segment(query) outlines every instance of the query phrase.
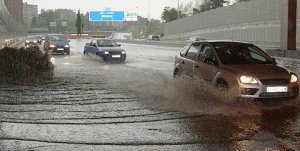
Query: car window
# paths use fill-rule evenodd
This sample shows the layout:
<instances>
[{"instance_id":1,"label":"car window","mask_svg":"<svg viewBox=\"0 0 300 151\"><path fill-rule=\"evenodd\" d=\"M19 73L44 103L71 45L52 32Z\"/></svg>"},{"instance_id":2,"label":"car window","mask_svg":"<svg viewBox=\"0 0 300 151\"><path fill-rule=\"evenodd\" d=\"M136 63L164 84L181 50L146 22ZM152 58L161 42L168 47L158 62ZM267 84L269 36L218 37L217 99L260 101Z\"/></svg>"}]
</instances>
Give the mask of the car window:
<instances>
[{"instance_id":1,"label":"car window","mask_svg":"<svg viewBox=\"0 0 300 151\"><path fill-rule=\"evenodd\" d=\"M63 35L50 35L49 37L51 41L67 41L67 38Z\"/></svg>"},{"instance_id":2,"label":"car window","mask_svg":"<svg viewBox=\"0 0 300 151\"><path fill-rule=\"evenodd\" d=\"M96 46L97 44L96 45L96 40L92 40L90 44L90 46Z\"/></svg>"},{"instance_id":3,"label":"car window","mask_svg":"<svg viewBox=\"0 0 300 151\"><path fill-rule=\"evenodd\" d=\"M112 40L108 39L104 39L102 40L97 40L97 46L100 47L117 47L118 46L116 42Z\"/></svg>"},{"instance_id":4,"label":"car window","mask_svg":"<svg viewBox=\"0 0 300 151\"><path fill-rule=\"evenodd\" d=\"M35 40L40 39L39 37L35 36L29 36L25 39L31 40Z\"/></svg>"},{"instance_id":5,"label":"car window","mask_svg":"<svg viewBox=\"0 0 300 151\"><path fill-rule=\"evenodd\" d=\"M198 44L192 44L188 51L186 55L186 58L193 60L195 60L196 62L197 58L197 53L198 55L200 45Z\"/></svg>"},{"instance_id":6,"label":"car window","mask_svg":"<svg viewBox=\"0 0 300 151\"><path fill-rule=\"evenodd\" d=\"M180 54L182 57L186 57L187 52L190 47L190 45L185 46L181 51Z\"/></svg>"},{"instance_id":7,"label":"car window","mask_svg":"<svg viewBox=\"0 0 300 151\"><path fill-rule=\"evenodd\" d=\"M205 44L205 46L204 44L200 52L200 56L199 59L205 62L207 60L216 61L216 57L213 51L213 47L209 45Z\"/></svg>"},{"instance_id":8,"label":"car window","mask_svg":"<svg viewBox=\"0 0 300 151\"><path fill-rule=\"evenodd\" d=\"M92 45L91 44L91 41L87 41L85 45L88 46Z\"/></svg>"},{"instance_id":9,"label":"car window","mask_svg":"<svg viewBox=\"0 0 300 151\"><path fill-rule=\"evenodd\" d=\"M250 56L254 59L257 60L264 62L268 61L267 60L267 59L256 52L253 48L249 47L250 52Z\"/></svg>"},{"instance_id":10,"label":"car window","mask_svg":"<svg viewBox=\"0 0 300 151\"><path fill-rule=\"evenodd\" d=\"M263 51L256 47L252 45L246 44L240 44L232 43L234 44L222 43L217 43L219 44L214 44L214 46L216 49L222 63L227 64L272 64L273 62L274 61L268 58L262 53Z\"/></svg>"}]
</instances>

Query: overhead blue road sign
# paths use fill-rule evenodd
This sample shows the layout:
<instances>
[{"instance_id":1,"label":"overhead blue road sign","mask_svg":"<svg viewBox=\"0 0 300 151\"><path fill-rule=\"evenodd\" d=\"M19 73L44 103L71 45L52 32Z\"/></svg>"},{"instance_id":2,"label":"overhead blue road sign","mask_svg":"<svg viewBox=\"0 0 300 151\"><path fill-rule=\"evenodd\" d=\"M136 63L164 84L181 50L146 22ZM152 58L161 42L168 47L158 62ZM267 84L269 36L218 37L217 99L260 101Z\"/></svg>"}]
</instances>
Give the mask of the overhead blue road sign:
<instances>
[{"instance_id":1,"label":"overhead blue road sign","mask_svg":"<svg viewBox=\"0 0 300 151\"><path fill-rule=\"evenodd\" d=\"M89 21L124 21L125 19L125 15L124 11L90 11L89 14Z\"/></svg>"}]
</instances>

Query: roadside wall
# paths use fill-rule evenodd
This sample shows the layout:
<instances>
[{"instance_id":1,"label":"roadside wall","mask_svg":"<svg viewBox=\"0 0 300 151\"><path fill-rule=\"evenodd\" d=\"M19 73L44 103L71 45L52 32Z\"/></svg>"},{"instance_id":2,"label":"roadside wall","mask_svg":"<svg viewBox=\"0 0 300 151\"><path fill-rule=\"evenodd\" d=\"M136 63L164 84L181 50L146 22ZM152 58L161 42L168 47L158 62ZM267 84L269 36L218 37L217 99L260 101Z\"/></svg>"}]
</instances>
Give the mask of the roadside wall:
<instances>
[{"instance_id":1,"label":"roadside wall","mask_svg":"<svg viewBox=\"0 0 300 151\"><path fill-rule=\"evenodd\" d=\"M21 39L21 38L25 33L26 35L27 30L24 26L17 22L10 14L7 9L5 4L3 0L0 0L0 49L11 44L16 41Z\"/></svg>"},{"instance_id":2,"label":"roadside wall","mask_svg":"<svg viewBox=\"0 0 300 151\"><path fill-rule=\"evenodd\" d=\"M282 0L252 0L248 2L238 3L231 6L224 7L213 10L208 11L192 16L184 18L171 22L165 23L164 29L165 39L170 40L174 39L179 40L185 40L192 36L200 36L206 39L216 39L237 40L250 42L265 47L276 48L280 46L280 27ZM299 24L297 26L297 46L300 47L300 2L298 2L298 12L297 16Z\"/></svg>"}]
</instances>

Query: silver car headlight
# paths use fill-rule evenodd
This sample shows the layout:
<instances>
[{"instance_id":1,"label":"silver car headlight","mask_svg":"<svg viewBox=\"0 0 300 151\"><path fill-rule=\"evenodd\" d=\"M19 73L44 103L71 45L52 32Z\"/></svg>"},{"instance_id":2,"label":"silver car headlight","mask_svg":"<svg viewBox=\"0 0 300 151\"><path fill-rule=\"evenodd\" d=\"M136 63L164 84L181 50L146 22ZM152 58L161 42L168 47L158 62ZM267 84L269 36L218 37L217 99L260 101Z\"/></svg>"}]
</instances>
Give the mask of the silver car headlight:
<instances>
[{"instance_id":1,"label":"silver car headlight","mask_svg":"<svg viewBox=\"0 0 300 151\"><path fill-rule=\"evenodd\" d=\"M298 81L298 79L296 75L295 74L291 74L291 78L290 82L293 83Z\"/></svg>"},{"instance_id":2,"label":"silver car headlight","mask_svg":"<svg viewBox=\"0 0 300 151\"><path fill-rule=\"evenodd\" d=\"M256 79L250 76L246 76L244 75L240 77L240 82L246 84L257 84L258 83Z\"/></svg>"},{"instance_id":3,"label":"silver car headlight","mask_svg":"<svg viewBox=\"0 0 300 151\"><path fill-rule=\"evenodd\" d=\"M110 53L107 51L105 51L104 54L107 55Z\"/></svg>"},{"instance_id":4,"label":"silver car headlight","mask_svg":"<svg viewBox=\"0 0 300 151\"><path fill-rule=\"evenodd\" d=\"M120 52L123 54L126 54L126 52L124 51Z\"/></svg>"}]
</instances>

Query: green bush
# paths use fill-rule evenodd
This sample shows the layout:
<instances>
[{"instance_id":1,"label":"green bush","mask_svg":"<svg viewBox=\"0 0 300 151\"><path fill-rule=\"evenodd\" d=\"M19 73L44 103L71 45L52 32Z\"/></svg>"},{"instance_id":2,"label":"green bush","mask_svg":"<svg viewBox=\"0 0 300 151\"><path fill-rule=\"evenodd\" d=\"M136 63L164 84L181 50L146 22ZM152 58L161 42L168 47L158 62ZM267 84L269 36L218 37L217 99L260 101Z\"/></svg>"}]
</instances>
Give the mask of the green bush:
<instances>
[{"instance_id":1,"label":"green bush","mask_svg":"<svg viewBox=\"0 0 300 151\"><path fill-rule=\"evenodd\" d=\"M28 48L23 48L19 49L15 48L8 48L0 49L0 82L3 83L24 84L22 85L40 83L46 81L52 80L54 75L54 66L50 61L49 57L47 53L43 54L38 47L32 47Z\"/></svg>"}]
</instances>

